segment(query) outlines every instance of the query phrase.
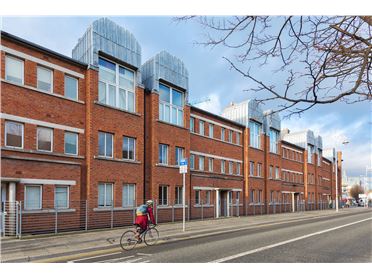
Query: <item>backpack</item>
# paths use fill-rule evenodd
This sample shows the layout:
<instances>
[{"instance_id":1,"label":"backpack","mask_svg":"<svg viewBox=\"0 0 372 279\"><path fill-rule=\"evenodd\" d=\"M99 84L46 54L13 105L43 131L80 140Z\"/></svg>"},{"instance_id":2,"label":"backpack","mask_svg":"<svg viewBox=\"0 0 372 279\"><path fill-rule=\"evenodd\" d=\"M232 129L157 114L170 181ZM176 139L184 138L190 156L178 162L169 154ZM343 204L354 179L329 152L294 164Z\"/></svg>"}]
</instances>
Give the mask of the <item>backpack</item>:
<instances>
[{"instance_id":1,"label":"backpack","mask_svg":"<svg viewBox=\"0 0 372 279\"><path fill-rule=\"evenodd\" d=\"M139 216L147 215L148 211L148 206L144 204L140 206L139 206L136 211L136 215Z\"/></svg>"}]
</instances>

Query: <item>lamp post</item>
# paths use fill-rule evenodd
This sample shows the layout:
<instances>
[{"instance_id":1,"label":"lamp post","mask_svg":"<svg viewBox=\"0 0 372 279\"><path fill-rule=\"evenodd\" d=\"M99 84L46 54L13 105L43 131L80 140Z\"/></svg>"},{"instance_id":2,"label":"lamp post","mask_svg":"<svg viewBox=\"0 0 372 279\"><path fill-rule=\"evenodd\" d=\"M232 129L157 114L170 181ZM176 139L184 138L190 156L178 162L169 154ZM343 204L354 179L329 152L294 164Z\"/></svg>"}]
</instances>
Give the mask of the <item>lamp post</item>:
<instances>
[{"instance_id":1,"label":"lamp post","mask_svg":"<svg viewBox=\"0 0 372 279\"><path fill-rule=\"evenodd\" d=\"M338 188L338 155L336 152L336 167L335 165L336 169L335 171L336 177L336 186L335 184L336 188L336 212L340 211L339 210L339 205ZM350 142L346 140L341 143L344 145L345 145L349 143ZM342 159L340 163L343 161Z\"/></svg>"}]
</instances>

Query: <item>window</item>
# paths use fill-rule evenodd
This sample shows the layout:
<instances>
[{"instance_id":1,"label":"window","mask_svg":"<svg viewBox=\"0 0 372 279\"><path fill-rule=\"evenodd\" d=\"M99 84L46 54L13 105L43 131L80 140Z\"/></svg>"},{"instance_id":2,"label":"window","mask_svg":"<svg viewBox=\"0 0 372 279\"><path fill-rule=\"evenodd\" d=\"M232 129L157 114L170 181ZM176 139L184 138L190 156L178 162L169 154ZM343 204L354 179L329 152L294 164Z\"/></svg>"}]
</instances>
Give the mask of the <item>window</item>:
<instances>
[{"instance_id":1,"label":"window","mask_svg":"<svg viewBox=\"0 0 372 279\"><path fill-rule=\"evenodd\" d=\"M104 157L113 158L113 136L112 134L103 132L99 132L99 154L97 155Z\"/></svg>"},{"instance_id":2,"label":"window","mask_svg":"<svg viewBox=\"0 0 372 279\"><path fill-rule=\"evenodd\" d=\"M211 204L211 191L209 190L207 191L206 192L206 204L209 205Z\"/></svg>"},{"instance_id":3,"label":"window","mask_svg":"<svg viewBox=\"0 0 372 279\"><path fill-rule=\"evenodd\" d=\"M205 133L204 121L200 120L199 123L199 133L200 135L204 135Z\"/></svg>"},{"instance_id":4,"label":"window","mask_svg":"<svg viewBox=\"0 0 372 279\"><path fill-rule=\"evenodd\" d=\"M250 176L254 176L254 162L250 161L249 164L249 174Z\"/></svg>"},{"instance_id":5,"label":"window","mask_svg":"<svg viewBox=\"0 0 372 279\"><path fill-rule=\"evenodd\" d=\"M221 173L225 173L225 160L221 160Z\"/></svg>"},{"instance_id":6,"label":"window","mask_svg":"<svg viewBox=\"0 0 372 279\"><path fill-rule=\"evenodd\" d=\"M321 166L322 150L321 149L318 149L318 166Z\"/></svg>"},{"instance_id":7,"label":"window","mask_svg":"<svg viewBox=\"0 0 372 279\"><path fill-rule=\"evenodd\" d=\"M240 192L236 192L236 201L238 205L240 202L239 203L240 199Z\"/></svg>"},{"instance_id":8,"label":"window","mask_svg":"<svg viewBox=\"0 0 372 279\"><path fill-rule=\"evenodd\" d=\"M229 130L228 133L228 142L231 143L233 142L233 131Z\"/></svg>"},{"instance_id":9,"label":"window","mask_svg":"<svg viewBox=\"0 0 372 279\"><path fill-rule=\"evenodd\" d=\"M41 209L42 207L42 186L38 185L26 185L25 188L25 195L24 193L25 202L24 206L26 210L34 210Z\"/></svg>"},{"instance_id":10,"label":"window","mask_svg":"<svg viewBox=\"0 0 372 279\"><path fill-rule=\"evenodd\" d=\"M136 140L135 138L127 137L123 137L123 141L122 152L123 159L131 160L135 160L135 150Z\"/></svg>"},{"instance_id":11,"label":"window","mask_svg":"<svg viewBox=\"0 0 372 279\"><path fill-rule=\"evenodd\" d=\"M251 189L253 190L250 190L250 203L254 203L255 201L255 190Z\"/></svg>"},{"instance_id":12,"label":"window","mask_svg":"<svg viewBox=\"0 0 372 279\"><path fill-rule=\"evenodd\" d=\"M273 178L273 167L271 164L269 167L269 178Z\"/></svg>"},{"instance_id":13,"label":"window","mask_svg":"<svg viewBox=\"0 0 372 279\"><path fill-rule=\"evenodd\" d=\"M175 151L176 165L178 166L180 165L180 161L184 159L184 148L178 147L176 147Z\"/></svg>"},{"instance_id":14,"label":"window","mask_svg":"<svg viewBox=\"0 0 372 279\"><path fill-rule=\"evenodd\" d=\"M279 167L275 167L275 179L280 179L279 172Z\"/></svg>"},{"instance_id":15,"label":"window","mask_svg":"<svg viewBox=\"0 0 372 279\"><path fill-rule=\"evenodd\" d=\"M37 130L37 150L53 152L53 129L41 127L38 127Z\"/></svg>"},{"instance_id":16,"label":"window","mask_svg":"<svg viewBox=\"0 0 372 279\"><path fill-rule=\"evenodd\" d=\"M225 128L221 128L221 140L224 141L225 141Z\"/></svg>"},{"instance_id":17,"label":"window","mask_svg":"<svg viewBox=\"0 0 372 279\"><path fill-rule=\"evenodd\" d=\"M194 169L195 167L195 155L191 154L190 157L190 169Z\"/></svg>"},{"instance_id":18,"label":"window","mask_svg":"<svg viewBox=\"0 0 372 279\"><path fill-rule=\"evenodd\" d=\"M64 82L64 93L65 97L66 97L73 100L78 100L78 79L65 75Z\"/></svg>"},{"instance_id":19,"label":"window","mask_svg":"<svg viewBox=\"0 0 372 279\"><path fill-rule=\"evenodd\" d=\"M175 189L175 205L179 205L183 204L183 187L181 186L176 186Z\"/></svg>"},{"instance_id":20,"label":"window","mask_svg":"<svg viewBox=\"0 0 372 279\"><path fill-rule=\"evenodd\" d=\"M136 111L135 110L135 75L134 71L128 69L120 65L99 57L99 96L98 101L105 104L125 110L132 112Z\"/></svg>"},{"instance_id":21,"label":"window","mask_svg":"<svg viewBox=\"0 0 372 279\"><path fill-rule=\"evenodd\" d=\"M53 88L53 84L52 86L53 80L53 74L52 70L38 66L37 69L37 88L48 92L52 92Z\"/></svg>"},{"instance_id":22,"label":"window","mask_svg":"<svg viewBox=\"0 0 372 279\"><path fill-rule=\"evenodd\" d=\"M24 82L24 61L11 56L6 55L5 61L5 79L9 81L21 84L25 83Z\"/></svg>"},{"instance_id":23,"label":"window","mask_svg":"<svg viewBox=\"0 0 372 279\"><path fill-rule=\"evenodd\" d=\"M214 161L213 158L209 158L208 160L209 166L209 172L213 172L213 165Z\"/></svg>"},{"instance_id":24,"label":"window","mask_svg":"<svg viewBox=\"0 0 372 279\"><path fill-rule=\"evenodd\" d=\"M199 156L199 170L204 171L204 157L203 156Z\"/></svg>"},{"instance_id":25,"label":"window","mask_svg":"<svg viewBox=\"0 0 372 279\"><path fill-rule=\"evenodd\" d=\"M312 145L308 145L308 163L313 163L312 160L312 156L313 158L312 154L314 153L313 150L314 152L314 147Z\"/></svg>"},{"instance_id":26,"label":"window","mask_svg":"<svg viewBox=\"0 0 372 279\"><path fill-rule=\"evenodd\" d=\"M239 145L240 145L240 133L236 132L236 144Z\"/></svg>"},{"instance_id":27,"label":"window","mask_svg":"<svg viewBox=\"0 0 372 279\"><path fill-rule=\"evenodd\" d=\"M233 162L230 161L229 164L229 174L233 174Z\"/></svg>"},{"instance_id":28,"label":"window","mask_svg":"<svg viewBox=\"0 0 372 279\"><path fill-rule=\"evenodd\" d=\"M195 132L195 118L191 117L190 118L190 130L191 132Z\"/></svg>"},{"instance_id":29,"label":"window","mask_svg":"<svg viewBox=\"0 0 372 279\"><path fill-rule=\"evenodd\" d=\"M181 92L173 88L160 83L159 86L159 108L160 120L180 126L183 126L183 118L184 98L184 94Z\"/></svg>"},{"instance_id":30,"label":"window","mask_svg":"<svg viewBox=\"0 0 372 279\"><path fill-rule=\"evenodd\" d=\"M214 125L210 123L209 126L209 137L212 138L214 137Z\"/></svg>"},{"instance_id":31,"label":"window","mask_svg":"<svg viewBox=\"0 0 372 279\"><path fill-rule=\"evenodd\" d=\"M56 186L55 189L55 208L62 209L70 208L69 207L69 187L67 186Z\"/></svg>"},{"instance_id":32,"label":"window","mask_svg":"<svg viewBox=\"0 0 372 279\"><path fill-rule=\"evenodd\" d=\"M122 200L122 206L125 207L132 207L136 206L135 199L135 184L125 184L123 185Z\"/></svg>"},{"instance_id":33,"label":"window","mask_svg":"<svg viewBox=\"0 0 372 279\"><path fill-rule=\"evenodd\" d=\"M258 203L261 203L262 201L262 190L259 190L258 193Z\"/></svg>"},{"instance_id":34,"label":"window","mask_svg":"<svg viewBox=\"0 0 372 279\"><path fill-rule=\"evenodd\" d=\"M258 177L262 177L262 165L263 164L259 163L257 165L257 175Z\"/></svg>"},{"instance_id":35,"label":"window","mask_svg":"<svg viewBox=\"0 0 372 279\"><path fill-rule=\"evenodd\" d=\"M240 175L241 164L240 163L236 163L236 174L239 175Z\"/></svg>"},{"instance_id":36,"label":"window","mask_svg":"<svg viewBox=\"0 0 372 279\"><path fill-rule=\"evenodd\" d=\"M9 147L12 147L23 148L24 134L24 128L23 124L15 122L6 121L5 124L5 145Z\"/></svg>"},{"instance_id":37,"label":"window","mask_svg":"<svg viewBox=\"0 0 372 279\"><path fill-rule=\"evenodd\" d=\"M159 163L161 164L168 165L168 145L163 144L159 144Z\"/></svg>"},{"instance_id":38,"label":"window","mask_svg":"<svg viewBox=\"0 0 372 279\"><path fill-rule=\"evenodd\" d=\"M200 203L200 190L196 190L195 193L195 204L199 205Z\"/></svg>"},{"instance_id":39,"label":"window","mask_svg":"<svg viewBox=\"0 0 372 279\"><path fill-rule=\"evenodd\" d=\"M65 154L78 155L78 134L69 132L65 132L64 137L64 150Z\"/></svg>"},{"instance_id":40,"label":"window","mask_svg":"<svg viewBox=\"0 0 372 279\"><path fill-rule=\"evenodd\" d=\"M160 186L159 187L159 205L164 205L162 206L168 205L168 186L164 185Z\"/></svg>"},{"instance_id":41,"label":"window","mask_svg":"<svg viewBox=\"0 0 372 279\"><path fill-rule=\"evenodd\" d=\"M98 206L101 207L108 207L113 206L113 184L111 183L99 183L98 188Z\"/></svg>"},{"instance_id":42,"label":"window","mask_svg":"<svg viewBox=\"0 0 372 279\"><path fill-rule=\"evenodd\" d=\"M271 129L270 129L269 133L270 143L270 152L277 153L278 153L278 146L279 132L275 130Z\"/></svg>"},{"instance_id":43,"label":"window","mask_svg":"<svg viewBox=\"0 0 372 279\"><path fill-rule=\"evenodd\" d=\"M254 147L255 148L261 148L261 142L260 137L261 135L262 125L258 123L253 121L249 121L250 135L250 146Z\"/></svg>"},{"instance_id":44,"label":"window","mask_svg":"<svg viewBox=\"0 0 372 279\"><path fill-rule=\"evenodd\" d=\"M274 202L275 201L274 192L275 191L270 191L270 202Z\"/></svg>"}]
</instances>

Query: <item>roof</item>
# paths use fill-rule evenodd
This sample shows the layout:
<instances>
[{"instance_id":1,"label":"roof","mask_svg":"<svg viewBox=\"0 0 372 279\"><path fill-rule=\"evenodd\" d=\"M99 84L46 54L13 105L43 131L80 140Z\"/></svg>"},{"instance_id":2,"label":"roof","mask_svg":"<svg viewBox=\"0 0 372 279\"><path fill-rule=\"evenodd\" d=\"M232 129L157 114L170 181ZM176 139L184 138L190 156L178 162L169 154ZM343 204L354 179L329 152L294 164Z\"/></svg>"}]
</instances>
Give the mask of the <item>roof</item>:
<instances>
[{"instance_id":1,"label":"roof","mask_svg":"<svg viewBox=\"0 0 372 279\"><path fill-rule=\"evenodd\" d=\"M88 65L72 58L56 52L54 51L24 39L4 31L1 31L1 37L17 43L44 53L46 54L62 60L66 62L71 63L75 65L81 67L86 68L89 66Z\"/></svg>"},{"instance_id":2,"label":"roof","mask_svg":"<svg viewBox=\"0 0 372 279\"><path fill-rule=\"evenodd\" d=\"M281 140L281 143L285 143L283 144L296 148L301 150L305 150L306 149L302 147L297 145L284 140Z\"/></svg>"}]
</instances>

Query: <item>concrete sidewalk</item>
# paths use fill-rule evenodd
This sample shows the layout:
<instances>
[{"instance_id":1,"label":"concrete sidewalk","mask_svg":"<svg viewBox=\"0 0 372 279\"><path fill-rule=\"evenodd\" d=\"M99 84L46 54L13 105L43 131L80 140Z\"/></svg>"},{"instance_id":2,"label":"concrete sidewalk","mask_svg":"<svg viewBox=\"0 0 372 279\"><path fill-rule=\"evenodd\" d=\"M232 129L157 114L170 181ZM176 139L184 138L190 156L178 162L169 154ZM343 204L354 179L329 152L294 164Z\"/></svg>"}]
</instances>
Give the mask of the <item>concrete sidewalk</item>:
<instances>
[{"instance_id":1,"label":"concrete sidewalk","mask_svg":"<svg viewBox=\"0 0 372 279\"><path fill-rule=\"evenodd\" d=\"M28 238L18 239L13 239L5 238L1 239L1 262L26 262L55 257L72 255L79 253L95 251L97 250L103 254L111 249L122 249L118 247L120 238L122 234L129 227L115 229L81 232L69 233L71 234L44 236L33 236ZM162 242L168 242L199 237L226 232L246 229L278 223L288 223L301 220L357 213L358 212L372 211L364 208L349 208L340 210L337 214L335 210L313 211L266 215L233 217L221 219L213 219L201 221L191 221L186 223L186 231L182 232L182 222L158 224L158 228Z\"/></svg>"}]
</instances>

